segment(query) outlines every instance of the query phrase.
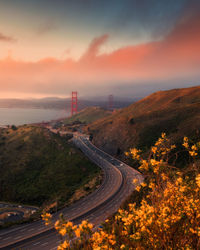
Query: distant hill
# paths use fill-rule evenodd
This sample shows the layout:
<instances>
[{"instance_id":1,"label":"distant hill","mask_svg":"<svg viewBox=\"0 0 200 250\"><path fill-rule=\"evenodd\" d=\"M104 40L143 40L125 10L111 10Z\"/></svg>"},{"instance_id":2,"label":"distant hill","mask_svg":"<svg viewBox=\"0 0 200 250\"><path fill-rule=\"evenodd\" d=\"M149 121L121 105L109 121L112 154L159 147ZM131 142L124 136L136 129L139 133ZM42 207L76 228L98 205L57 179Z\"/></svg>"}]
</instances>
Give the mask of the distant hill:
<instances>
[{"instance_id":1,"label":"distant hill","mask_svg":"<svg viewBox=\"0 0 200 250\"><path fill-rule=\"evenodd\" d=\"M66 138L63 138L58 135L54 134L43 128L31 126L22 126L17 128L14 126L9 129L0 129L0 201L16 202L21 203L40 206L52 202L58 202L58 206L67 203L78 188L83 188L86 184L100 173L100 169L92 163L77 149L67 142Z\"/></svg>"},{"instance_id":2,"label":"distant hill","mask_svg":"<svg viewBox=\"0 0 200 250\"><path fill-rule=\"evenodd\" d=\"M88 132L93 135L93 142L98 146L110 153L123 156L123 153L131 147L137 147L147 149L155 142L162 132L166 132L174 141L179 142L181 141L183 136L188 136L191 138L200 138L200 86L196 87L181 89L175 89L167 91L159 91L121 110L110 116L95 122L87 127Z\"/></svg>"},{"instance_id":3,"label":"distant hill","mask_svg":"<svg viewBox=\"0 0 200 250\"><path fill-rule=\"evenodd\" d=\"M29 99L25 100L21 99L0 99L0 108L32 108L51 109L61 109L68 110L68 112L71 108L71 100L70 98L66 98L48 97L49 98L33 99ZM78 109L79 111L87 107L96 106L102 107L103 108L107 108L108 104L106 98L105 100L101 98L95 98L91 99L85 99L79 98L78 103ZM132 102L133 101L124 99L116 98L115 98L114 104L114 108L120 108L125 107L131 104Z\"/></svg>"},{"instance_id":4,"label":"distant hill","mask_svg":"<svg viewBox=\"0 0 200 250\"><path fill-rule=\"evenodd\" d=\"M89 107L82 110L76 114L71 117L64 120L64 123L67 124L71 124L75 122L79 122L83 123L88 124L97 120L108 116L112 114L112 112L99 107Z\"/></svg>"}]
</instances>

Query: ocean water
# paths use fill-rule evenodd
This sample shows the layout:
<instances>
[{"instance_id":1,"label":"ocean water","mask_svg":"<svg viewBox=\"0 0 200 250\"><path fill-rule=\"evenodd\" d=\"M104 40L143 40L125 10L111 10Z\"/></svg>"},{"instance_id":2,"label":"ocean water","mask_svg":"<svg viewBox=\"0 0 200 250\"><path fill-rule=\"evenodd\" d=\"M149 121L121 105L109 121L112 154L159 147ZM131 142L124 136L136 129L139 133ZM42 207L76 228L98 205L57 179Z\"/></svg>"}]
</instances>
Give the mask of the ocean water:
<instances>
[{"instance_id":1,"label":"ocean water","mask_svg":"<svg viewBox=\"0 0 200 250\"><path fill-rule=\"evenodd\" d=\"M64 110L42 109L33 109L27 108L29 109L23 108L0 108L0 125L20 125L34 123L53 120L61 118L65 118L69 116L69 112L68 112Z\"/></svg>"}]
</instances>

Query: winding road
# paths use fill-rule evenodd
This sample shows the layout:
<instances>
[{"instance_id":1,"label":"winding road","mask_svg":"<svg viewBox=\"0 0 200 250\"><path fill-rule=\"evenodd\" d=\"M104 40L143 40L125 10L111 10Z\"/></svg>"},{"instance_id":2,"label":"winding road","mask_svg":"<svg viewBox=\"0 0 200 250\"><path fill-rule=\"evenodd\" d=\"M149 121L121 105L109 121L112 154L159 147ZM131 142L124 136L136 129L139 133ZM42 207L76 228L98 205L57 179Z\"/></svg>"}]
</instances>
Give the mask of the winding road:
<instances>
[{"instance_id":1,"label":"winding road","mask_svg":"<svg viewBox=\"0 0 200 250\"><path fill-rule=\"evenodd\" d=\"M78 148L92 161L96 164L103 170L104 176L101 186L92 193L76 202L70 206L61 210L53 215L52 219L54 223L59 218L59 214L63 213L65 219L72 221L76 224L78 224L87 219L97 227L108 217L118 210L121 204L131 193L135 189L132 179L137 178L140 184L143 180L143 178L140 173L122 162L114 158L96 147L89 141L87 136L78 133L74 134L73 141ZM15 228L5 229L0 231L0 248L3 249L52 249L56 249L60 241L60 237L52 226L45 226L43 221L37 221L32 223L31 223L14 227Z\"/></svg>"}]
</instances>

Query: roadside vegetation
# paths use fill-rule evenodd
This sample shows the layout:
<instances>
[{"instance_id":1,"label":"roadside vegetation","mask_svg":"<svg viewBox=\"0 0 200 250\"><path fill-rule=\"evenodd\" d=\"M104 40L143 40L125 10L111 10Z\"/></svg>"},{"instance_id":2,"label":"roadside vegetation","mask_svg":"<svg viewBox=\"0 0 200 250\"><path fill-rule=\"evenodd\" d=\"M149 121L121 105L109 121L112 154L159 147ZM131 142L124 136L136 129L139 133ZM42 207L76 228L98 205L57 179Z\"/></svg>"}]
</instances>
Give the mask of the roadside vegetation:
<instances>
[{"instance_id":1,"label":"roadside vegetation","mask_svg":"<svg viewBox=\"0 0 200 250\"><path fill-rule=\"evenodd\" d=\"M90 162L83 154L64 138L59 135L53 134L44 128L33 126L22 126L17 128L1 129L0 134L0 201L39 206L43 208L47 207L51 210L67 205L71 202L92 191L100 182L101 173L99 168ZM73 199L73 195L80 191L78 196Z\"/></svg>"},{"instance_id":2,"label":"roadside vegetation","mask_svg":"<svg viewBox=\"0 0 200 250\"><path fill-rule=\"evenodd\" d=\"M185 136L182 143L183 151L178 154L183 154L188 163L186 167L180 169L176 165L176 146L167 138L164 132L151 148L149 156L144 158L143 152L135 148L130 149L126 154L127 157L131 157L135 162L145 178L144 182L140 186L137 179L133 180L136 190L130 199L128 204L124 204L124 208L119 209L115 215L104 223L103 228L93 232L93 225L87 221L84 221L78 226L66 221L62 218L55 223L55 228L62 237L61 243L58 247L59 250L68 249L122 249L126 250L133 249L200 249L200 205L200 141L191 141ZM41 215L47 224L51 223L51 215L49 213Z\"/></svg>"}]
</instances>

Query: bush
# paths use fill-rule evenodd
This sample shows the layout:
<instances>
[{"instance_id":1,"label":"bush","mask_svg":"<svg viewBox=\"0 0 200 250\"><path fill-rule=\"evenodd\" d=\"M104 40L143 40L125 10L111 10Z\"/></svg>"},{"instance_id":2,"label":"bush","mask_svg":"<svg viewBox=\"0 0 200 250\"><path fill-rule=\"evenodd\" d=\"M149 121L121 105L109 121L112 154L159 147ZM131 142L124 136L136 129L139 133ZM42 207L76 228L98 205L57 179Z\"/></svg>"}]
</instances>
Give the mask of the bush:
<instances>
[{"instance_id":1,"label":"bush","mask_svg":"<svg viewBox=\"0 0 200 250\"><path fill-rule=\"evenodd\" d=\"M16 129L17 131L17 128L14 124L13 126L12 124L11 129L15 131Z\"/></svg>"},{"instance_id":2,"label":"bush","mask_svg":"<svg viewBox=\"0 0 200 250\"><path fill-rule=\"evenodd\" d=\"M135 203L128 205L128 209L120 209L112 221L106 221L104 228L92 233L91 230L92 226L85 222L78 227L70 223L70 229L64 225L69 225L63 220L57 221L55 227L62 236L63 240L58 248L59 249L77 249L77 245L83 249L179 249L200 249L200 208L199 204L200 198L200 167L197 160L200 150L200 142L192 145L185 136L183 145L191 159L191 163L188 168L181 172L177 169L169 164L169 153L174 151L176 145L171 145L165 134L162 135L151 149L150 157L144 160L141 156L141 151L134 148L125 154L130 156L140 163L139 169L143 172L146 181L140 185L137 179L132 180L136 190L144 194L139 205ZM73 239L76 234L77 240L71 241L73 242L69 247L69 242Z\"/></svg>"}]
</instances>

